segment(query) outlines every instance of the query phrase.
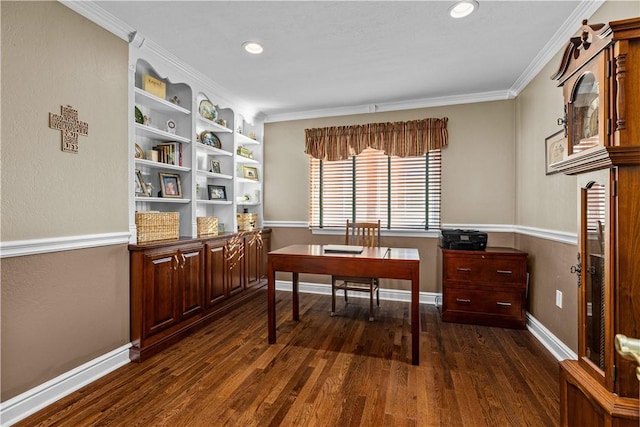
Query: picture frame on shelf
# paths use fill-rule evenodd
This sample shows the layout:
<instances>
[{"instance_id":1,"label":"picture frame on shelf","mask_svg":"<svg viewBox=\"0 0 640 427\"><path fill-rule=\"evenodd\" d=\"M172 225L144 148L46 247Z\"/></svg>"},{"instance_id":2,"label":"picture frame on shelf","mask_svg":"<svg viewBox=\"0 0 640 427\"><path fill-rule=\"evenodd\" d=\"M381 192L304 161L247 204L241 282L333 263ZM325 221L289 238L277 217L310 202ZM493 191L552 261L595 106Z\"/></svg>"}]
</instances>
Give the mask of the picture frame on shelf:
<instances>
[{"instance_id":1,"label":"picture frame on shelf","mask_svg":"<svg viewBox=\"0 0 640 427\"><path fill-rule=\"evenodd\" d=\"M210 168L209 172L220 174L221 172L220 162L217 160L211 160L210 163Z\"/></svg>"},{"instance_id":2,"label":"picture frame on shelf","mask_svg":"<svg viewBox=\"0 0 640 427\"><path fill-rule=\"evenodd\" d=\"M227 200L226 189L226 187L222 185L208 185L208 190L209 200Z\"/></svg>"},{"instance_id":3,"label":"picture frame on shelf","mask_svg":"<svg viewBox=\"0 0 640 427\"><path fill-rule=\"evenodd\" d=\"M242 172L243 170L243 178L251 180L257 181L259 180L258 175L258 171L256 167L249 166L243 165Z\"/></svg>"},{"instance_id":4,"label":"picture frame on shelf","mask_svg":"<svg viewBox=\"0 0 640 427\"><path fill-rule=\"evenodd\" d=\"M179 174L164 173L160 172L161 197L174 198L182 198L182 192L180 176Z\"/></svg>"},{"instance_id":5,"label":"picture frame on shelf","mask_svg":"<svg viewBox=\"0 0 640 427\"><path fill-rule=\"evenodd\" d=\"M150 196L149 191L146 184L145 184L141 171L136 169L135 174L135 196L140 197L146 197Z\"/></svg>"},{"instance_id":6,"label":"picture frame on shelf","mask_svg":"<svg viewBox=\"0 0 640 427\"><path fill-rule=\"evenodd\" d=\"M159 98L164 99L166 98L166 84L165 82L153 77L146 73L143 77L143 90L144 90Z\"/></svg>"},{"instance_id":7,"label":"picture frame on shelf","mask_svg":"<svg viewBox=\"0 0 640 427\"><path fill-rule=\"evenodd\" d=\"M551 175L559 172L553 169L551 165L565 159L568 154L568 148L563 129L546 138L545 139L545 175Z\"/></svg>"}]
</instances>

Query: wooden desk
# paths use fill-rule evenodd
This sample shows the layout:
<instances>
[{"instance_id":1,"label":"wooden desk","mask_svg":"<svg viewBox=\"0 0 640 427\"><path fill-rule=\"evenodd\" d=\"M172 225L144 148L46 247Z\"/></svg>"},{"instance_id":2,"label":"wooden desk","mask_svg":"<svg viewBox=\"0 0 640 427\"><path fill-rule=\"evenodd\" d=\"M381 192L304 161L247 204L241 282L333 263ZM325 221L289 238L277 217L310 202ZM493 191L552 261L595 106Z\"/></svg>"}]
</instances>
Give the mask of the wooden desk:
<instances>
[{"instance_id":1,"label":"wooden desk","mask_svg":"<svg viewBox=\"0 0 640 427\"><path fill-rule=\"evenodd\" d=\"M419 270L420 262L418 250L414 248L365 248L361 254L325 253L323 245L292 245L268 253L267 277L268 281L268 340L270 344L276 343L275 282L275 271L292 272L292 304L293 320L299 320L299 304L298 279L299 273L325 274L329 275L334 274L409 280L411 284L411 303L412 365L419 365L419 334L420 330L419 313Z\"/></svg>"}]
</instances>

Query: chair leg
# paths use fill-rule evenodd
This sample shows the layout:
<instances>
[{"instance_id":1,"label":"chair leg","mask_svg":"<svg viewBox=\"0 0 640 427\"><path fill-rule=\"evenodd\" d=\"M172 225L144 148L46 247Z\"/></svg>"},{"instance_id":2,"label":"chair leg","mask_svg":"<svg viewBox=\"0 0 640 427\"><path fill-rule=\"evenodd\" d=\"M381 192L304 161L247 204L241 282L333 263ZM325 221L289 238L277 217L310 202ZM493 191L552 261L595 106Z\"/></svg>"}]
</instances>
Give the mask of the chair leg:
<instances>
[{"instance_id":1,"label":"chair leg","mask_svg":"<svg viewBox=\"0 0 640 427\"><path fill-rule=\"evenodd\" d=\"M335 313L335 303L336 295L335 282L336 281L332 280L332 300L331 317L333 317Z\"/></svg>"},{"instance_id":2,"label":"chair leg","mask_svg":"<svg viewBox=\"0 0 640 427\"><path fill-rule=\"evenodd\" d=\"M345 281L344 296L345 304L348 304L348 295L346 283Z\"/></svg>"},{"instance_id":3,"label":"chair leg","mask_svg":"<svg viewBox=\"0 0 640 427\"><path fill-rule=\"evenodd\" d=\"M379 291L379 286L376 291L377 306L379 307L380 306Z\"/></svg>"},{"instance_id":4,"label":"chair leg","mask_svg":"<svg viewBox=\"0 0 640 427\"><path fill-rule=\"evenodd\" d=\"M374 321L373 312L373 307L374 289L373 291L374 285L372 280L370 283L370 299L369 303L370 307L369 316L369 322Z\"/></svg>"}]
</instances>

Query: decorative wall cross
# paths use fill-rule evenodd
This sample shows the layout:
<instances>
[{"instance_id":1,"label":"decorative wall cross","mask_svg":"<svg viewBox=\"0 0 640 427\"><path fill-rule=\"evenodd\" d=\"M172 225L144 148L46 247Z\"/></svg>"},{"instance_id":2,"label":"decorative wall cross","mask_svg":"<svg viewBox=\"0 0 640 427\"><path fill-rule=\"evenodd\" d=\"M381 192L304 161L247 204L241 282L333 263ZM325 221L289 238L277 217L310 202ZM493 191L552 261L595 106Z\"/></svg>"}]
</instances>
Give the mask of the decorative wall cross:
<instances>
[{"instance_id":1,"label":"decorative wall cross","mask_svg":"<svg viewBox=\"0 0 640 427\"><path fill-rule=\"evenodd\" d=\"M84 122L78 120L78 111L70 106L61 106L61 115L49 113L49 127L53 129L60 130L62 133L62 151L74 153L78 154L78 135L88 136L88 123Z\"/></svg>"}]
</instances>

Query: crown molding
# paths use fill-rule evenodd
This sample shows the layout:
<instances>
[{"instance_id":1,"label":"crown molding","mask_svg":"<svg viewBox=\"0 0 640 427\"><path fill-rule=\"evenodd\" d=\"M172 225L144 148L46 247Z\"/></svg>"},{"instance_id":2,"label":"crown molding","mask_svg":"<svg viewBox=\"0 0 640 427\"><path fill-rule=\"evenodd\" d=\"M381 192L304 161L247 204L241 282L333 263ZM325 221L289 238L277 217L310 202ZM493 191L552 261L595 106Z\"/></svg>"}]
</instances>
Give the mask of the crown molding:
<instances>
[{"instance_id":1,"label":"crown molding","mask_svg":"<svg viewBox=\"0 0 640 427\"><path fill-rule=\"evenodd\" d=\"M251 123L262 114L254 108L247 102L239 98L223 87L192 67L183 62L178 58L155 42L146 38L139 49L150 51L162 60L171 65L188 78L198 83L205 90L215 94L217 104L226 106L234 110L238 113L242 115L244 119Z\"/></svg>"},{"instance_id":2,"label":"crown molding","mask_svg":"<svg viewBox=\"0 0 640 427\"><path fill-rule=\"evenodd\" d=\"M510 90L516 96L520 94L524 89L556 55L560 51L565 47L569 40L581 26L582 20L590 17L601 7L605 0L583 0L569 16L548 42L544 46L525 70L514 83Z\"/></svg>"},{"instance_id":3,"label":"crown molding","mask_svg":"<svg viewBox=\"0 0 640 427\"><path fill-rule=\"evenodd\" d=\"M95 4L93 1L81 1L59 0L57 1L77 13L93 22L127 42L129 42L129 38L132 33L136 33L135 29L114 16Z\"/></svg>"},{"instance_id":4,"label":"crown molding","mask_svg":"<svg viewBox=\"0 0 640 427\"><path fill-rule=\"evenodd\" d=\"M250 103L239 98L200 72L185 63L153 41L145 37L136 30L97 5L92 1L79 1L57 0L62 4L122 39L131 44L131 48L146 49L153 53L199 84L206 90L216 95L216 99L222 104L231 108L243 116L245 120L251 123L263 117L262 113L254 108Z\"/></svg>"},{"instance_id":5,"label":"crown molding","mask_svg":"<svg viewBox=\"0 0 640 427\"><path fill-rule=\"evenodd\" d=\"M439 97L425 98L403 101L375 104L357 105L334 108L330 108L284 113L268 114L264 116L265 123L295 120L312 119L327 117L373 113L414 109L465 104L513 99L516 96L509 90L503 91L494 91L469 94Z\"/></svg>"},{"instance_id":6,"label":"crown molding","mask_svg":"<svg viewBox=\"0 0 640 427\"><path fill-rule=\"evenodd\" d=\"M601 7L605 0L582 0L570 15L520 76L508 90L450 96L427 98L385 103L357 105L283 113L265 114L252 107L250 103L241 99L193 68L183 63L176 57L151 40L144 39L137 31L95 4L93 1L79 1L57 0L62 4L126 41L140 47L144 47L150 50L222 99L231 108L238 111L247 121L262 120L266 123L372 113L455 105L513 99L526 87L564 46L586 17L590 17Z\"/></svg>"}]
</instances>

